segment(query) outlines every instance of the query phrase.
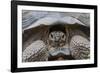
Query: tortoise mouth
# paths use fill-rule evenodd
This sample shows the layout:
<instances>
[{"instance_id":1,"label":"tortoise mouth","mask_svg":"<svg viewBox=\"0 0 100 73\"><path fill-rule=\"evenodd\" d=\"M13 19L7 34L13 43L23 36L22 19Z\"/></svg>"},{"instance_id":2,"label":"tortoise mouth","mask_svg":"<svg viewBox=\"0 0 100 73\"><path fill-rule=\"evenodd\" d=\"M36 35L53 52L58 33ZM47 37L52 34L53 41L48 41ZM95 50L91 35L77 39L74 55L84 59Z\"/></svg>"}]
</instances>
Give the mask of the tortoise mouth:
<instances>
[{"instance_id":1,"label":"tortoise mouth","mask_svg":"<svg viewBox=\"0 0 100 73\"><path fill-rule=\"evenodd\" d=\"M65 45L66 41L65 40L63 41L64 40L59 41L55 41L49 40L49 43L51 46L57 48L55 47L60 47Z\"/></svg>"}]
</instances>

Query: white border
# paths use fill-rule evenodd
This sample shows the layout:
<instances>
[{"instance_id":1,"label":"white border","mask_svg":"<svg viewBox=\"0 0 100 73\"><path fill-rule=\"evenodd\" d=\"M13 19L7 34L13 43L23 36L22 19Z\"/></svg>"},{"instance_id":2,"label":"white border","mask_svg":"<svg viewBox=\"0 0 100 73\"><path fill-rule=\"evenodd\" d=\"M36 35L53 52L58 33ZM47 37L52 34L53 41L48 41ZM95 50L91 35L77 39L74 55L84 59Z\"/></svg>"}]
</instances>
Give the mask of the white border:
<instances>
[{"instance_id":1,"label":"white border","mask_svg":"<svg viewBox=\"0 0 100 73\"><path fill-rule=\"evenodd\" d=\"M18 8L18 16L17 14L18 18L17 20L18 22L17 27L18 25L17 30L18 34L17 38L18 36L17 40L18 38L18 44L17 42L18 46L17 56L18 60L17 58L18 62L17 60L18 63L17 64L18 68L33 67L49 66L54 66L65 65L69 65L84 64L93 64L94 62L94 30L93 32L94 28L94 10L90 9L84 9L70 8L65 8L51 7L44 7L40 6L42 7L38 6L27 6L19 5ZM57 62L59 61L50 61L44 62L46 61L42 62L34 62L26 63L22 63L22 10L33 10L48 11L52 11L67 12L79 12L86 13L90 13L90 50L91 48L90 53L90 59L88 60L75 60L61 61Z\"/></svg>"}]
</instances>

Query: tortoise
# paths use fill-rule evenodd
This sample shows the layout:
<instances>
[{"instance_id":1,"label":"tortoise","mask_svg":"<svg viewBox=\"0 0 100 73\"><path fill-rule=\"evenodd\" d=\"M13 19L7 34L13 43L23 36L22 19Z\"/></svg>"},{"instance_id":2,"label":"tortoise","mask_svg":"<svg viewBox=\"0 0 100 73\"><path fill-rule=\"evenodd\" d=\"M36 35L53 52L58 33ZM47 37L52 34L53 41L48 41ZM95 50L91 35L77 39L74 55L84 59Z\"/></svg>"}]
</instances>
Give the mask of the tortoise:
<instances>
[{"instance_id":1,"label":"tortoise","mask_svg":"<svg viewBox=\"0 0 100 73\"><path fill-rule=\"evenodd\" d=\"M54 17L46 16L36 21L27 27L25 28L23 28L22 39L23 37L22 44L23 42L22 53L22 61L25 62L29 62L42 61L46 61L63 60L72 60L89 59L90 57L90 27L81 22L80 20L74 17L70 16L58 17Z\"/></svg>"}]
</instances>

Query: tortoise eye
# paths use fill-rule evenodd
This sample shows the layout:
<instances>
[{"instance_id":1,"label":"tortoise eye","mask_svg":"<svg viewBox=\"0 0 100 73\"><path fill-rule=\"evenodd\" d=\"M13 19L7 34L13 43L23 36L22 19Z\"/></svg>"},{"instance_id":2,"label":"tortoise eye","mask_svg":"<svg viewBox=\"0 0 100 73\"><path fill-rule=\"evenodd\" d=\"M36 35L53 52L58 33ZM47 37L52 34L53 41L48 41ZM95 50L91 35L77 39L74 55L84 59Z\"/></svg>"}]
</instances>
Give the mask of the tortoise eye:
<instances>
[{"instance_id":1,"label":"tortoise eye","mask_svg":"<svg viewBox=\"0 0 100 73\"><path fill-rule=\"evenodd\" d=\"M51 38L53 38L53 35L51 33Z\"/></svg>"},{"instance_id":2,"label":"tortoise eye","mask_svg":"<svg viewBox=\"0 0 100 73\"><path fill-rule=\"evenodd\" d=\"M64 38L64 35L61 37Z\"/></svg>"}]
</instances>

